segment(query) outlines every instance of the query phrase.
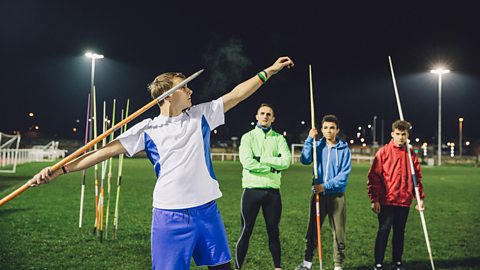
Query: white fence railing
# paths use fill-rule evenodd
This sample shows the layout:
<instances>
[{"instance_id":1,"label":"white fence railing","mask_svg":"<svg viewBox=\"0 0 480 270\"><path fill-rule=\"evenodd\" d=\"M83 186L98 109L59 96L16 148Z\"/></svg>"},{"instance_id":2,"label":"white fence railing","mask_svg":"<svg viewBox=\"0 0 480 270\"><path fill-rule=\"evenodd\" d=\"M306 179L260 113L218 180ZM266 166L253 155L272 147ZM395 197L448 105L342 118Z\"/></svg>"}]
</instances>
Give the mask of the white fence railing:
<instances>
[{"instance_id":1,"label":"white fence railing","mask_svg":"<svg viewBox=\"0 0 480 270\"><path fill-rule=\"evenodd\" d=\"M367 160L370 164L373 162L374 156L365 156L357 155L353 155L351 156L352 162L356 162L358 164L362 162L366 162ZM300 162L300 154L296 154L298 155L292 155L292 164L299 162Z\"/></svg>"},{"instance_id":2,"label":"white fence railing","mask_svg":"<svg viewBox=\"0 0 480 270\"><path fill-rule=\"evenodd\" d=\"M212 160L216 160L225 161L227 160L232 161L239 161L239 154L237 153L211 153L211 156ZM367 162L372 163L374 158L373 156L352 155L352 162L356 162L358 164L362 162ZM300 158L300 154L296 155L292 155L292 164L295 163L299 162Z\"/></svg>"},{"instance_id":3,"label":"white fence railing","mask_svg":"<svg viewBox=\"0 0 480 270\"><path fill-rule=\"evenodd\" d=\"M0 172L7 173L14 173L16 169L16 165L18 164L18 160L19 150L17 149L0 149Z\"/></svg>"},{"instance_id":4,"label":"white fence railing","mask_svg":"<svg viewBox=\"0 0 480 270\"><path fill-rule=\"evenodd\" d=\"M219 160L223 161L228 160L235 161L239 161L239 154L237 153L211 153L211 156L212 160Z\"/></svg>"},{"instance_id":5,"label":"white fence railing","mask_svg":"<svg viewBox=\"0 0 480 270\"><path fill-rule=\"evenodd\" d=\"M55 149L35 149L0 149L0 168L6 168L15 167L15 165L27 163L31 162L46 161L52 161L56 159L65 157L65 150ZM0 170L0 172L9 172L13 173L16 171L13 169L6 169L4 170ZM17 159L15 156L18 150Z\"/></svg>"}]
</instances>

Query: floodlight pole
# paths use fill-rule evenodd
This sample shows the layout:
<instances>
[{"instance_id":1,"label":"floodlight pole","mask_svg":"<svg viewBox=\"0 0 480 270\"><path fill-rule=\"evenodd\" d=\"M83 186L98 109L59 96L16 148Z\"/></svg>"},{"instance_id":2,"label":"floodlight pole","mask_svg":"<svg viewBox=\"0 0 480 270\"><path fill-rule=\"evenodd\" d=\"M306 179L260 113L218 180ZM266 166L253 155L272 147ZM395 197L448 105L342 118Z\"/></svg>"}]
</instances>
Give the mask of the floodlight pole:
<instances>
[{"instance_id":1,"label":"floodlight pole","mask_svg":"<svg viewBox=\"0 0 480 270\"><path fill-rule=\"evenodd\" d=\"M85 56L91 59L91 90L92 108L91 106L92 111L91 115L93 116L93 136L89 139L97 138L97 126L96 103L96 94L94 81L95 71L95 65L96 59L103 59L105 55L90 52L86 52ZM98 164L95 164L94 169L94 179L95 183L94 187L95 195L95 223L93 233L95 236L99 224L98 223L99 214L98 211ZM93 148L96 152L97 148L97 144L93 144Z\"/></svg>"},{"instance_id":2,"label":"floodlight pole","mask_svg":"<svg viewBox=\"0 0 480 270\"><path fill-rule=\"evenodd\" d=\"M463 134L462 135L463 123L464 120L461 116L459 119L459 157L462 158L462 152Z\"/></svg>"},{"instance_id":3,"label":"floodlight pole","mask_svg":"<svg viewBox=\"0 0 480 270\"><path fill-rule=\"evenodd\" d=\"M103 59L104 57L104 55L90 52L86 52L88 53L84 53L86 54L84 55L92 60L91 65L92 63L91 70L91 89L93 89L94 83L95 65L95 60L98 59Z\"/></svg>"},{"instance_id":4,"label":"floodlight pole","mask_svg":"<svg viewBox=\"0 0 480 270\"><path fill-rule=\"evenodd\" d=\"M441 164L441 137L442 139L441 130L441 113L442 107L441 109L442 99L442 75L450 72L450 70L442 68L438 68L434 70L431 70L430 72L438 75L438 141L437 158L437 162L439 167Z\"/></svg>"},{"instance_id":5,"label":"floodlight pole","mask_svg":"<svg viewBox=\"0 0 480 270\"><path fill-rule=\"evenodd\" d=\"M441 153L442 155L441 148L441 137L442 139L441 130L441 116L442 116L441 112L442 108L441 109L442 99L441 89L442 91L442 75L440 72L438 75L438 147L437 152L438 166L442 165L441 164Z\"/></svg>"}]
</instances>

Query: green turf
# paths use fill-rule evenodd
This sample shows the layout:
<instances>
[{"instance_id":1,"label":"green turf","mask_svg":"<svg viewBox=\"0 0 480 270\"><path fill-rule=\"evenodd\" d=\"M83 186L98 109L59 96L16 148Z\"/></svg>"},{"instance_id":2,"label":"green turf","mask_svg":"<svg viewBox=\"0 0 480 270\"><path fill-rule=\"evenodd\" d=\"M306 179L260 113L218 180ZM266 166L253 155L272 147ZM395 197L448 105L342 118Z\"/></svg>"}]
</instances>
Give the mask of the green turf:
<instances>
[{"instance_id":1,"label":"green turf","mask_svg":"<svg viewBox=\"0 0 480 270\"><path fill-rule=\"evenodd\" d=\"M153 170L146 159L127 159L124 165L124 179L121 192L120 227L116 240L111 240L112 224L108 238L101 243L91 235L94 223L94 205L92 169L89 173L85 199L84 225L82 231L78 230L78 220L81 173L68 174L48 185L32 188L0 208L0 269L150 269L150 245L151 197L155 181ZM480 189L480 168L454 167L431 168L423 167L426 197L425 216L437 269L480 269L480 203L478 197ZM369 269L373 259L373 244L377 226L376 216L371 212L365 184L368 165L354 164L347 191L347 257L345 269ZM293 269L303 258L304 242L310 187L310 167L295 165L284 173L282 187L283 211L281 223L282 260L284 269ZM218 202L226 227L232 252L240 232L239 202L241 193L240 164L232 162L215 162L214 167L224 195ZM410 269L429 269L428 255L418 212L411 210L407 225L404 258ZM243 269L274 269L268 248L264 221L260 214ZM46 163L20 165L15 175L0 174L0 198L4 196L20 185ZM324 269L332 269L332 236L327 222L322 229ZM390 258L390 246L387 250L386 263ZM318 270L318 260L313 267ZM207 269L197 267L191 269Z\"/></svg>"}]
</instances>

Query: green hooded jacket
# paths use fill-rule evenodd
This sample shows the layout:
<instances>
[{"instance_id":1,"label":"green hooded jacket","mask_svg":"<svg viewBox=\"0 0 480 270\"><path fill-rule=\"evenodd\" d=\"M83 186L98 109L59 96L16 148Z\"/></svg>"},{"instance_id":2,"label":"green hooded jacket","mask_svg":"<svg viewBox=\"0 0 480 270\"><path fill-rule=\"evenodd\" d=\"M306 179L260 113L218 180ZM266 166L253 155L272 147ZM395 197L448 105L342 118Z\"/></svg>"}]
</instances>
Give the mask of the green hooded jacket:
<instances>
[{"instance_id":1,"label":"green hooded jacket","mask_svg":"<svg viewBox=\"0 0 480 270\"><path fill-rule=\"evenodd\" d=\"M282 135L270 129L266 134L260 127L255 127L254 129L246 133L242 136L239 151L240 160L243 167L242 176L242 188L270 188L279 189L281 184L281 171L289 168L291 161L291 154L285 139Z\"/></svg>"}]
</instances>

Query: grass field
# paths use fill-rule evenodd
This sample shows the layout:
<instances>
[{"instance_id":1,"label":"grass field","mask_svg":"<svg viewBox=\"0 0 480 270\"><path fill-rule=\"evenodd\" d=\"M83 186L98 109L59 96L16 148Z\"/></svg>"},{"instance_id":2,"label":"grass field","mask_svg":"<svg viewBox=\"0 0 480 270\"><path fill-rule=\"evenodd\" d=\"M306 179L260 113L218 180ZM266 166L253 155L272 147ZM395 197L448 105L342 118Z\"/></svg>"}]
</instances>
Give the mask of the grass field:
<instances>
[{"instance_id":1,"label":"grass field","mask_svg":"<svg viewBox=\"0 0 480 270\"><path fill-rule=\"evenodd\" d=\"M94 204L93 183L90 169L86 191L83 229L79 232L78 221L81 173L69 174L47 185L30 189L4 206L0 207L0 269L150 269L150 242L151 198L154 185L154 174L148 161L143 159L127 159L125 163L120 205L119 230L116 241L111 239L111 224L109 237L101 243L91 235L94 222ZM480 168L452 167L431 168L423 167L426 197L426 208L425 212L436 269L480 269ZM373 246L377 225L376 216L371 212L365 184L368 164L353 166L347 190L347 258L345 269L370 269L373 262ZM282 189L283 211L281 223L281 232L283 269L293 269L303 258L305 232L310 191L310 167L295 165L283 174ZM232 162L215 162L214 166L224 196L217 201L225 223L232 253L240 232L239 204L241 193L240 164ZM427 250L418 213L412 209L407 226L404 259L409 269L430 269ZM246 260L244 269L274 269L268 247L263 216L259 215ZM0 174L0 197L3 197L23 183L46 163L20 165L15 175ZM324 269L332 269L332 235L327 221L322 229ZM386 264L390 259L390 246L386 256ZM319 269L317 260L313 269ZM192 269L207 269L193 266Z\"/></svg>"}]
</instances>

